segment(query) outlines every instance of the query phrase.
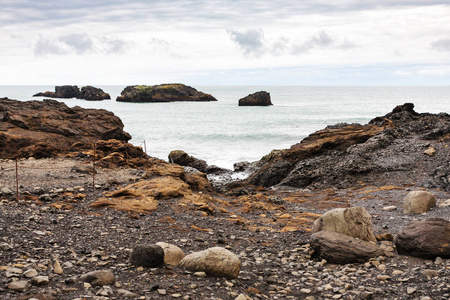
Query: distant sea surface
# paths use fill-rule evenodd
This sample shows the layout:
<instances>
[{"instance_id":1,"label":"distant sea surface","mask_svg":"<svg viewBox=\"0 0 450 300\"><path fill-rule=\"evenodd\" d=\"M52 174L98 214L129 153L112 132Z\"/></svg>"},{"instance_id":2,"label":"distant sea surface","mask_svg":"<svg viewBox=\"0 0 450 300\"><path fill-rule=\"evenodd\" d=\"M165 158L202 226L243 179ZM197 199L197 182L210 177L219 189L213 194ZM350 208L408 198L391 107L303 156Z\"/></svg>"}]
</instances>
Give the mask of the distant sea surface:
<instances>
[{"instance_id":1,"label":"distant sea surface","mask_svg":"<svg viewBox=\"0 0 450 300\"><path fill-rule=\"evenodd\" d=\"M415 104L415 110L420 113L450 113L450 86L428 87L351 87L265 86L193 86L198 90L212 95L219 100L214 102L134 103L117 102L115 100L125 86L98 86L111 95L112 100L98 101L90 101L75 99L56 99L65 102L69 107L78 106L89 108L102 108L113 112L122 119L126 131L132 135L131 143L140 146L145 142L148 154L167 160L168 154L173 150L184 150L189 154L205 160L210 164L232 169L234 163L241 161L254 161L269 153L274 149L285 149L299 142L308 135L329 125L340 123L356 123L365 124L373 118L387 114L397 105L411 102ZM0 86L0 98L5 97L18 100L42 100L42 97L32 97L36 92L54 91L54 86ZM266 91L270 93L273 105L268 107L238 107L238 100L256 91Z\"/></svg>"}]
</instances>

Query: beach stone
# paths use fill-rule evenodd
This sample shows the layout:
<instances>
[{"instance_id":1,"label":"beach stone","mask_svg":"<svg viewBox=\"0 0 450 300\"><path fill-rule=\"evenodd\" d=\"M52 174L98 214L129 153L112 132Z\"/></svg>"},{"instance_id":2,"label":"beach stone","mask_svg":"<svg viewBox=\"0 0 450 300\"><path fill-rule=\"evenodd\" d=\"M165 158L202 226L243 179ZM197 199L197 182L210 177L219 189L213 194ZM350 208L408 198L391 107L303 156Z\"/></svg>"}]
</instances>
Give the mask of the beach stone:
<instances>
[{"instance_id":1,"label":"beach stone","mask_svg":"<svg viewBox=\"0 0 450 300\"><path fill-rule=\"evenodd\" d=\"M432 194L428 192L424 191L412 191L407 194L403 201L403 214L419 214L429 212L430 208L436 205L436 197Z\"/></svg>"},{"instance_id":2,"label":"beach stone","mask_svg":"<svg viewBox=\"0 0 450 300\"><path fill-rule=\"evenodd\" d=\"M34 269L29 269L23 273L25 277L30 278L34 277L38 275L38 272Z\"/></svg>"},{"instance_id":3,"label":"beach stone","mask_svg":"<svg viewBox=\"0 0 450 300\"><path fill-rule=\"evenodd\" d=\"M351 263L360 263L368 261L369 259L383 255L383 251L373 243L354 238L345 234L329 231L320 231L311 235L310 242L311 248L315 250L320 259L324 259L330 263L344 264Z\"/></svg>"},{"instance_id":4,"label":"beach stone","mask_svg":"<svg viewBox=\"0 0 450 300\"><path fill-rule=\"evenodd\" d=\"M79 277L79 281L89 283L93 286L97 286L112 285L115 283L115 277L114 273L110 270L97 270L95 271L89 272L84 274Z\"/></svg>"},{"instance_id":5,"label":"beach stone","mask_svg":"<svg viewBox=\"0 0 450 300\"><path fill-rule=\"evenodd\" d=\"M431 146L427 148L423 153L429 156L431 156L435 155L436 151L437 150L433 147Z\"/></svg>"},{"instance_id":6,"label":"beach stone","mask_svg":"<svg viewBox=\"0 0 450 300\"><path fill-rule=\"evenodd\" d=\"M326 231L331 231L343 234L366 241L370 241L377 242L376 238L372 230L372 217L364 207L353 207L351 208L338 208L328 211L313 223L312 230L313 232Z\"/></svg>"},{"instance_id":7,"label":"beach stone","mask_svg":"<svg viewBox=\"0 0 450 300\"><path fill-rule=\"evenodd\" d=\"M11 290L22 292L30 288L31 286L29 282L27 281L13 281L7 285L7 288Z\"/></svg>"},{"instance_id":8,"label":"beach stone","mask_svg":"<svg viewBox=\"0 0 450 300\"><path fill-rule=\"evenodd\" d=\"M40 285L45 285L49 284L49 276L36 276L31 279L31 283L33 284Z\"/></svg>"},{"instance_id":9,"label":"beach stone","mask_svg":"<svg viewBox=\"0 0 450 300\"><path fill-rule=\"evenodd\" d=\"M163 242L159 242L155 244L158 245L163 248L164 254L164 263L175 266L177 266L180 262L185 256L185 254L182 250L182 249L174 245L167 243Z\"/></svg>"},{"instance_id":10,"label":"beach stone","mask_svg":"<svg viewBox=\"0 0 450 300\"><path fill-rule=\"evenodd\" d=\"M192 271L203 271L209 275L220 277L234 278L238 277L241 267L241 261L237 255L222 247L213 247L203 251L195 252L184 257L181 261L179 267L185 269Z\"/></svg>"},{"instance_id":11,"label":"beach stone","mask_svg":"<svg viewBox=\"0 0 450 300\"><path fill-rule=\"evenodd\" d=\"M59 261L57 260L55 260L53 266L53 272L56 274L62 274L63 272L63 270L61 266Z\"/></svg>"},{"instance_id":12,"label":"beach stone","mask_svg":"<svg viewBox=\"0 0 450 300\"><path fill-rule=\"evenodd\" d=\"M5 187L1 189L1 193L4 195L12 195L13 193L14 192L10 189L6 187Z\"/></svg>"},{"instance_id":13,"label":"beach stone","mask_svg":"<svg viewBox=\"0 0 450 300\"><path fill-rule=\"evenodd\" d=\"M405 228L401 229L395 239L395 243L398 253L426 259L434 259L437 257L446 258L450 258L450 221L440 218L432 218L424 220L410 223Z\"/></svg>"},{"instance_id":14,"label":"beach stone","mask_svg":"<svg viewBox=\"0 0 450 300\"><path fill-rule=\"evenodd\" d=\"M237 300L246 300L247 299L245 295L241 293L242 294L240 294L234 299Z\"/></svg>"},{"instance_id":15,"label":"beach stone","mask_svg":"<svg viewBox=\"0 0 450 300\"><path fill-rule=\"evenodd\" d=\"M164 260L164 251L162 247L158 245L152 244L139 244L134 247L131 253L130 259L130 263L133 265L147 267L151 268L159 266L163 264Z\"/></svg>"}]
</instances>

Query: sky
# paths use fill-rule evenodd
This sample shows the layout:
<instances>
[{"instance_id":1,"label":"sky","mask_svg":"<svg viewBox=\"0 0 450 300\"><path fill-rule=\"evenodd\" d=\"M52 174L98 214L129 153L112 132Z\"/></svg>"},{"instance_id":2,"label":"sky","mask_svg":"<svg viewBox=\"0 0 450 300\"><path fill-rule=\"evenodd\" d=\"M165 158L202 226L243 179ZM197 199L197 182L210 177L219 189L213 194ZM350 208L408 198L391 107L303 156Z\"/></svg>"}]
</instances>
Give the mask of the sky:
<instances>
[{"instance_id":1,"label":"sky","mask_svg":"<svg viewBox=\"0 0 450 300\"><path fill-rule=\"evenodd\" d=\"M136 0L0 0L0 85L63 84L92 85L109 85L156 84L177 82L195 85L450 85L450 0L278 0L172 0Z\"/></svg>"}]
</instances>

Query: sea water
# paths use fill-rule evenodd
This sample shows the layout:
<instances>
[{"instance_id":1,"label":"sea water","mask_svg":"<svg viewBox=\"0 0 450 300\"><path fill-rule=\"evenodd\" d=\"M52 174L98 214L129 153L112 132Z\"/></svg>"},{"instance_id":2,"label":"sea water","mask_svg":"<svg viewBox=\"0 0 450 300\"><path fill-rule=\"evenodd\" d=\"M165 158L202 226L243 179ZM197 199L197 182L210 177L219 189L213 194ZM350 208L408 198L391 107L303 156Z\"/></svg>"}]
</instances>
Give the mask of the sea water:
<instances>
[{"instance_id":1,"label":"sea water","mask_svg":"<svg viewBox=\"0 0 450 300\"><path fill-rule=\"evenodd\" d=\"M138 146L145 146L148 154L167 160L171 150L182 150L211 164L232 169L234 163L241 161L254 161L269 153L274 149L285 149L299 142L308 135L329 125L340 123L356 123L365 124L373 118L387 114L396 106L408 102L414 103L416 111L420 113L450 113L450 86L422 87L347 87L299 86L193 86L198 90L212 95L219 101L215 102L132 103L114 101L125 86L99 86L103 90L111 95L112 100L96 101L89 101L77 99L58 99L71 107L102 108L113 112L122 119L126 131L132 135L131 143ZM54 91L54 86L0 86L0 97L21 100L42 100L42 97L32 97L36 92ZM238 100L256 91L266 91L270 93L273 106L263 107L238 107Z\"/></svg>"}]
</instances>

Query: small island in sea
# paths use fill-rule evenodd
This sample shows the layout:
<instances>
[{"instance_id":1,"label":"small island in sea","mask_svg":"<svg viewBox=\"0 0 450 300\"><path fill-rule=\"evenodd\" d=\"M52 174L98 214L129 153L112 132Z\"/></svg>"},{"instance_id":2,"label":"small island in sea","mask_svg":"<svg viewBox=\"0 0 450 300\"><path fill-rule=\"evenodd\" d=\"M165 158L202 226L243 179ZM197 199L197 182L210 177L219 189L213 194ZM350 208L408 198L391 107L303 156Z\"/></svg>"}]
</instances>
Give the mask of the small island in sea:
<instances>
[{"instance_id":1,"label":"small island in sea","mask_svg":"<svg viewBox=\"0 0 450 300\"><path fill-rule=\"evenodd\" d=\"M174 83L172 84L163 84L150 86L146 85L138 85L128 86L121 92L121 96L117 97L116 101L127 102L173 102L190 101L194 102L217 101L212 95L201 92L192 87L178 83Z\"/></svg>"}]
</instances>

